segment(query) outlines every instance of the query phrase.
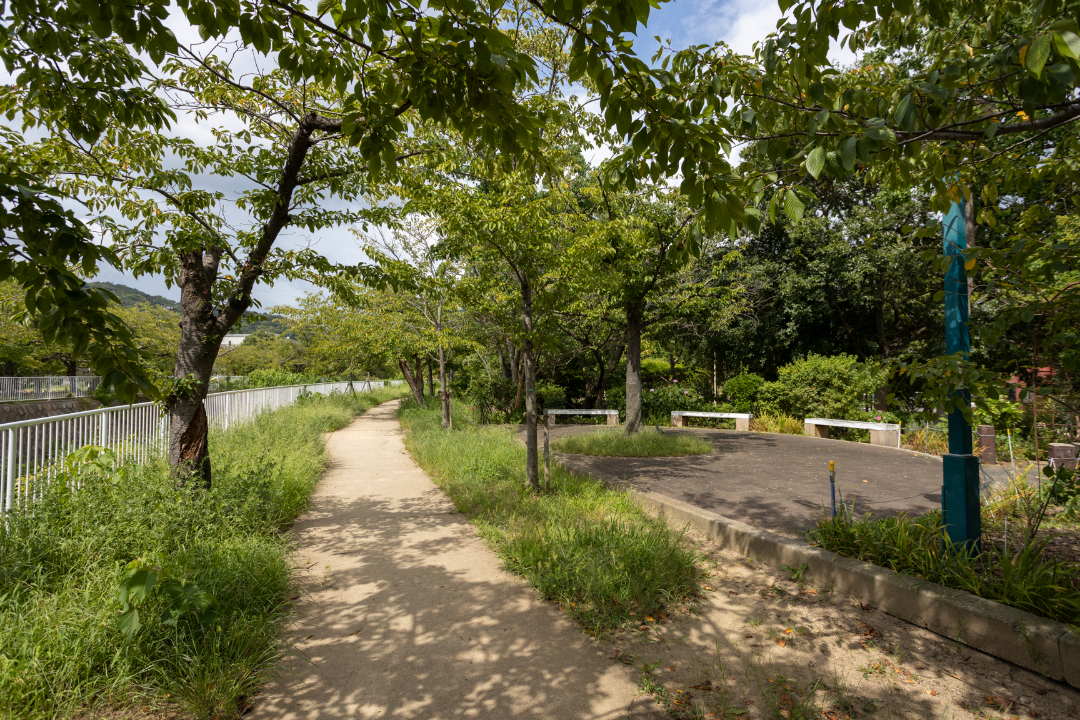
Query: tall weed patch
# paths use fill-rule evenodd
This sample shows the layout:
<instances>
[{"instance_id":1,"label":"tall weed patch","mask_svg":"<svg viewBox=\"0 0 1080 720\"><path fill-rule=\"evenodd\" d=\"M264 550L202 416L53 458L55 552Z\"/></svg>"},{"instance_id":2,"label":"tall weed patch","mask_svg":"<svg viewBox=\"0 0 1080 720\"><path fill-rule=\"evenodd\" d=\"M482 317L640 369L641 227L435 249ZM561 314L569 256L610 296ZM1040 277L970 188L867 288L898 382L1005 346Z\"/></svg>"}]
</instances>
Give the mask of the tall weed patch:
<instances>
[{"instance_id":1,"label":"tall weed patch","mask_svg":"<svg viewBox=\"0 0 1080 720\"><path fill-rule=\"evenodd\" d=\"M404 402L401 421L407 431L406 444L415 459L448 494L459 510L466 513L510 569L522 575L548 599L556 602L592 633L645 619L693 598L701 575L698 556L680 533L644 512L624 493L611 489L599 481L573 476L552 465L551 492L536 496L524 485L525 449L506 429L473 426L464 415L454 418L454 431L444 431L434 410L418 410L412 401Z\"/></svg>"},{"instance_id":2,"label":"tall weed patch","mask_svg":"<svg viewBox=\"0 0 1080 720\"><path fill-rule=\"evenodd\" d=\"M901 515L876 519L854 520L846 509L834 517L821 519L809 538L813 544L838 553L945 586L961 590L1068 624L1076 631L1080 629L1080 582L1077 567L1040 556L1046 541L1026 544L1022 550L986 550L980 555L950 546L942 524L941 512L936 511L917 517Z\"/></svg>"},{"instance_id":3,"label":"tall weed patch","mask_svg":"<svg viewBox=\"0 0 1080 720\"><path fill-rule=\"evenodd\" d=\"M628 435L622 430L603 430L581 435L572 435L556 440L552 446L556 450L568 453L603 456L634 457L648 457L679 456L710 453L713 448L708 442L694 435L669 431L662 431L646 428L632 435Z\"/></svg>"},{"instance_id":4,"label":"tall weed patch","mask_svg":"<svg viewBox=\"0 0 1080 720\"><path fill-rule=\"evenodd\" d=\"M85 705L168 705L196 718L235 717L245 706L245 698L265 680L281 653L276 636L288 613L288 590L292 571L289 542L281 532L306 506L310 494L325 466L324 433L345 426L355 415L402 392L398 388L370 394L311 398L210 437L214 480L212 491L175 491L165 462L123 467L103 472L84 471L72 479L82 486L74 493L66 482L53 482L30 511L12 516L0 536L0 713L10 717L70 717ZM127 639L120 629L119 582L129 564L142 564L213 599L212 612L176 615L177 601L163 592L150 591L140 609L141 626Z\"/></svg>"}]
</instances>

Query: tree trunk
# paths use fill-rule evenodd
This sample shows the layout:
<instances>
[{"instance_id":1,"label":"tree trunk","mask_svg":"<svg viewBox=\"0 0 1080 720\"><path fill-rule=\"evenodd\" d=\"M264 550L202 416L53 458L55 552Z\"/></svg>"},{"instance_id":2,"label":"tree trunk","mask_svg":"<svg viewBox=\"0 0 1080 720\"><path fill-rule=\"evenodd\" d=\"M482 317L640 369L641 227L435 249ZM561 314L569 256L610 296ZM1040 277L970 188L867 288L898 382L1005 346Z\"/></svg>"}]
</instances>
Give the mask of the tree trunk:
<instances>
[{"instance_id":1,"label":"tree trunk","mask_svg":"<svg viewBox=\"0 0 1080 720\"><path fill-rule=\"evenodd\" d=\"M424 407L424 400L422 384L422 378L415 378L403 357L398 358L399 367L403 374L413 393L415 399L419 407Z\"/></svg>"},{"instance_id":2,"label":"tree trunk","mask_svg":"<svg viewBox=\"0 0 1080 720\"><path fill-rule=\"evenodd\" d=\"M526 480L529 487L535 492L540 492L537 429L537 408L535 384L535 372L533 352L533 325L531 288L527 280L523 280L521 284L522 302L522 319L524 328L523 357L523 378L525 386L527 464L526 469Z\"/></svg>"},{"instance_id":3,"label":"tree trunk","mask_svg":"<svg viewBox=\"0 0 1080 720\"><path fill-rule=\"evenodd\" d=\"M627 360L626 375L626 434L634 434L639 430L642 424L642 404L641 357L641 325L638 308L627 310L626 345Z\"/></svg>"},{"instance_id":4,"label":"tree trunk","mask_svg":"<svg viewBox=\"0 0 1080 720\"><path fill-rule=\"evenodd\" d=\"M433 364L431 358L428 358L427 362L428 384L428 395L433 398L435 397L435 392L433 372ZM440 368L443 362L442 358L443 350L440 346ZM444 378L443 378L440 369L440 380L445 388Z\"/></svg>"},{"instance_id":5,"label":"tree trunk","mask_svg":"<svg viewBox=\"0 0 1080 720\"><path fill-rule=\"evenodd\" d=\"M595 379L586 383L585 407L598 408L602 391L606 378L606 363L601 353L601 348L592 348L592 353L597 366L597 375ZM586 369L583 365L583 375Z\"/></svg>"},{"instance_id":6,"label":"tree trunk","mask_svg":"<svg viewBox=\"0 0 1080 720\"><path fill-rule=\"evenodd\" d=\"M499 361L499 368L501 376L505 379L512 379L512 372L505 358L501 342L497 348L497 352Z\"/></svg>"},{"instance_id":7,"label":"tree trunk","mask_svg":"<svg viewBox=\"0 0 1080 720\"><path fill-rule=\"evenodd\" d=\"M515 366L516 370L515 371L517 387L515 398L511 410L515 410L520 407L523 396L525 376L523 367ZM524 359L521 353L515 353L519 360L523 361Z\"/></svg>"},{"instance_id":8,"label":"tree trunk","mask_svg":"<svg viewBox=\"0 0 1080 720\"><path fill-rule=\"evenodd\" d=\"M208 420L204 403L222 335L217 317L213 313L211 279L216 270L216 255L199 251L185 254L181 259L182 267L179 280L181 291L181 334L174 366L174 377L185 381L178 392L167 399L166 408L169 420L168 459L176 486L183 487L189 484L206 489L211 488L212 476L208 442Z\"/></svg>"},{"instance_id":9,"label":"tree trunk","mask_svg":"<svg viewBox=\"0 0 1080 720\"><path fill-rule=\"evenodd\" d=\"M450 405L446 372L446 364L444 348L440 346L438 359L440 384L440 392L442 412L442 427L445 429L449 428L451 423L450 414ZM434 396L434 391L432 388L432 396Z\"/></svg>"},{"instance_id":10,"label":"tree trunk","mask_svg":"<svg viewBox=\"0 0 1080 720\"><path fill-rule=\"evenodd\" d=\"M424 388L422 361L418 353L414 358L415 366L415 376L421 398L423 398Z\"/></svg>"},{"instance_id":11,"label":"tree trunk","mask_svg":"<svg viewBox=\"0 0 1080 720\"><path fill-rule=\"evenodd\" d=\"M717 358L716 353L714 350L712 361L713 359L712 368L712 390L713 400L716 401L717 399Z\"/></svg>"}]
</instances>

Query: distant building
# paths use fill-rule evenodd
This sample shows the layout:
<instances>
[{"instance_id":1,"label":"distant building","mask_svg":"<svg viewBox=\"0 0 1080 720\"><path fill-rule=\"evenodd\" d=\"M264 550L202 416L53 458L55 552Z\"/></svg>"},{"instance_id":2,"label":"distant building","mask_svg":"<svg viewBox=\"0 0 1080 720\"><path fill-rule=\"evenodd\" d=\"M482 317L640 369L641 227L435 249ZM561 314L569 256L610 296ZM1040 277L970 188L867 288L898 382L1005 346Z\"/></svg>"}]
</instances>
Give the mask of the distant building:
<instances>
[{"instance_id":1,"label":"distant building","mask_svg":"<svg viewBox=\"0 0 1080 720\"><path fill-rule=\"evenodd\" d=\"M250 337L250 334L226 334L223 338L221 346L221 351L226 351L239 346L243 343L246 338Z\"/></svg>"}]
</instances>

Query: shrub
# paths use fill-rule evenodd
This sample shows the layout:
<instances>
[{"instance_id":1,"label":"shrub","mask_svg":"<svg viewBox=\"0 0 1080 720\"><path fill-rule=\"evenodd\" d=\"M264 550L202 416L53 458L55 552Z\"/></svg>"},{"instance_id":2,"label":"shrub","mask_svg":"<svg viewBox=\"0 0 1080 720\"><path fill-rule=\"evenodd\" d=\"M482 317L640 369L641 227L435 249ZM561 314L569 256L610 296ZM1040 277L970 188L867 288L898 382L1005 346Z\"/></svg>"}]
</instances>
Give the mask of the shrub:
<instances>
[{"instance_id":1,"label":"shrub","mask_svg":"<svg viewBox=\"0 0 1080 720\"><path fill-rule=\"evenodd\" d=\"M475 374L471 380L468 390L468 401L473 407L477 422L484 424L495 422L507 422L513 409L513 404L516 397L517 385L513 380L497 375L489 377L485 374Z\"/></svg>"},{"instance_id":2,"label":"shrub","mask_svg":"<svg viewBox=\"0 0 1080 720\"><path fill-rule=\"evenodd\" d=\"M677 410L701 410L710 407L700 392L691 386L675 383L642 389L642 416L647 424L669 425L671 412ZM625 418L626 407L625 386L621 386L608 392L607 396L609 405L620 410L621 417Z\"/></svg>"},{"instance_id":3,"label":"shrub","mask_svg":"<svg viewBox=\"0 0 1080 720\"><path fill-rule=\"evenodd\" d=\"M753 417L751 424L751 430L755 431L797 435L804 435L804 426L802 420L783 414L763 411Z\"/></svg>"},{"instance_id":4,"label":"shrub","mask_svg":"<svg viewBox=\"0 0 1080 720\"><path fill-rule=\"evenodd\" d=\"M885 381L885 371L868 364L858 364L855 357L848 355L827 356L811 355L778 369L778 381L763 383L759 389L759 409L803 418L816 417L839 419L856 419L864 414L861 406L863 397L874 392Z\"/></svg>"},{"instance_id":5,"label":"shrub","mask_svg":"<svg viewBox=\"0 0 1080 720\"><path fill-rule=\"evenodd\" d=\"M318 376L295 373L279 370L259 369L247 374L243 382L244 388L258 388L310 384L323 381Z\"/></svg>"},{"instance_id":6,"label":"shrub","mask_svg":"<svg viewBox=\"0 0 1080 720\"><path fill-rule=\"evenodd\" d=\"M548 409L562 409L567 407L567 397L566 390L553 382L546 380L542 380L536 383L536 390L538 411L542 412Z\"/></svg>"},{"instance_id":7,"label":"shrub","mask_svg":"<svg viewBox=\"0 0 1080 720\"><path fill-rule=\"evenodd\" d=\"M722 393L732 404L735 412L751 412L756 405L761 387L765 382L764 378L758 375L744 371L725 382L722 389Z\"/></svg>"}]
</instances>

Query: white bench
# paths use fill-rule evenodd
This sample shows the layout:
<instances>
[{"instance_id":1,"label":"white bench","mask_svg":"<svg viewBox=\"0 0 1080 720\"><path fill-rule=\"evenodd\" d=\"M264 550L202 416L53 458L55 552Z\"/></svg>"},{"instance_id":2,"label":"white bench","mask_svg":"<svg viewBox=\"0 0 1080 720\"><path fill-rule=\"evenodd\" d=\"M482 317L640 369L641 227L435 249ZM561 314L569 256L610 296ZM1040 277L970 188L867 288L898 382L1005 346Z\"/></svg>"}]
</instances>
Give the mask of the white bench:
<instances>
[{"instance_id":1,"label":"white bench","mask_svg":"<svg viewBox=\"0 0 1080 720\"><path fill-rule=\"evenodd\" d=\"M567 416L575 415L596 416L606 416L608 425L619 426L619 411L616 409L549 409L546 412L552 424L557 422L556 416L562 415Z\"/></svg>"},{"instance_id":2,"label":"white bench","mask_svg":"<svg viewBox=\"0 0 1080 720\"><path fill-rule=\"evenodd\" d=\"M804 422L804 433L811 437L829 438L829 426L862 429L870 430L870 443L876 445L899 447L899 439L900 425L891 423L813 418L806 418Z\"/></svg>"},{"instance_id":3,"label":"white bench","mask_svg":"<svg viewBox=\"0 0 1080 720\"><path fill-rule=\"evenodd\" d=\"M672 411L671 416L671 427L684 427L684 418L691 417L717 419L735 419L736 423L736 430L743 431L749 431L752 414L748 413L714 412L684 411Z\"/></svg>"}]
</instances>

